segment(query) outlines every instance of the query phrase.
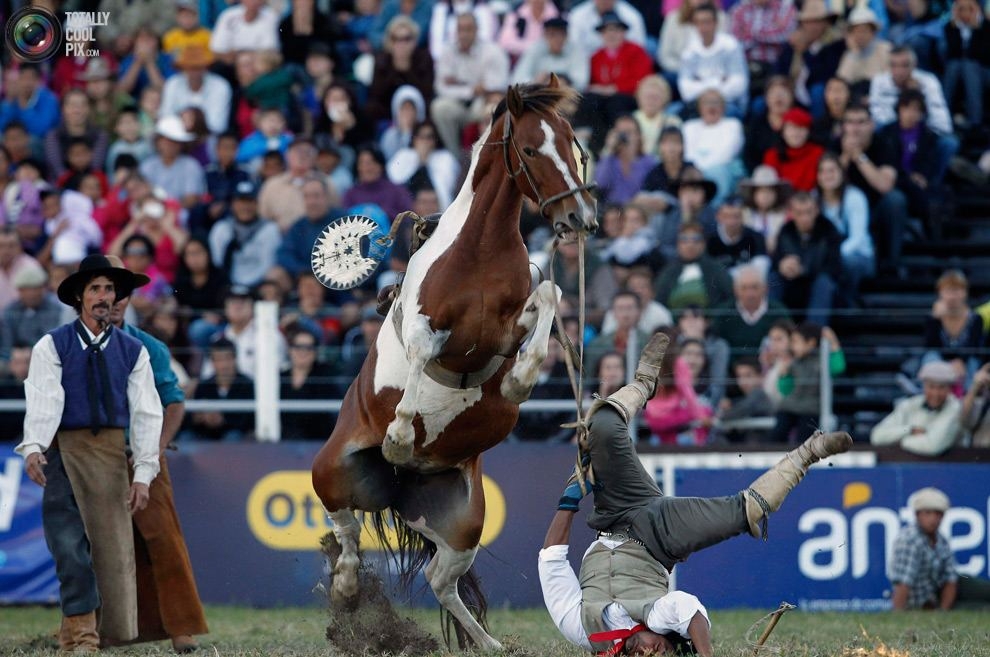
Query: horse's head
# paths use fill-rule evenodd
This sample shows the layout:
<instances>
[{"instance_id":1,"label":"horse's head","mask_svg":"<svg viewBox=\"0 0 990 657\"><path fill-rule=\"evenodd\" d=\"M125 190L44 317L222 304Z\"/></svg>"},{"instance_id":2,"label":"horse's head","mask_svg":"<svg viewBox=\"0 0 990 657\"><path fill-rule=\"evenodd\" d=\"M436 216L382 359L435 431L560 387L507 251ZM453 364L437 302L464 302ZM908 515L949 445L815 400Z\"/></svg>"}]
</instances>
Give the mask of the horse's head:
<instances>
[{"instance_id":1,"label":"horse's head","mask_svg":"<svg viewBox=\"0 0 990 657\"><path fill-rule=\"evenodd\" d=\"M594 187L585 181L587 155L575 139L571 126L560 112L562 106L575 103L577 93L561 85L553 74L548 85L516 85L509 88L506 97L494 111L493 122L502 121L502 148L506 168L523 194L539 206L540 213L547 218L558 236L579 232L592 233L597 229L596 202L590 191Z\"/></svg>"}]
</instances>

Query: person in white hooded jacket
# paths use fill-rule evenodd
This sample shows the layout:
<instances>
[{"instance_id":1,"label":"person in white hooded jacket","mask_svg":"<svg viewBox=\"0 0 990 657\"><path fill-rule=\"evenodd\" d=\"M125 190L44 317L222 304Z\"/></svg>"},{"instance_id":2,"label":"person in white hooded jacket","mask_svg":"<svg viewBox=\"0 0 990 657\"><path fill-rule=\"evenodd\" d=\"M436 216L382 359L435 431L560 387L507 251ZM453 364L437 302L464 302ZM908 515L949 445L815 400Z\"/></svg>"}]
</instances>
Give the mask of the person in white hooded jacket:
<instances>
[{"instance_id":1,"label":"person in white hooded jacket","mask_svg":"<svg viewBox=\"0 0 990 657\"><path fill-rule=\"evenodd\" d=\"M391 100L391 114L394 118L393 122L382 134L379 140L379 145L384 156L389 159L400 150L411 146L414 127L426 118L426 104L421 92L415 87L411 85L402 85L394 93Z\"/></svg>"},{"instance_id":2,"label":"person in white hooded jacket","mask_svg":"<svg viewBox=\"0 0 990 657\"><path fill-rule=\"evenodd\" d=\"M436 128L430 121L423 121L416 124L413 134L411 145L400 150L387 161L386 172L393 183L419 188L428 179L430 186L436 191L439 205L442 211L449 205L457 191L460 180L461 166L456 157L440 145ZM422 181L415 180L426 176Z\"/></svg>"}]
</instances>

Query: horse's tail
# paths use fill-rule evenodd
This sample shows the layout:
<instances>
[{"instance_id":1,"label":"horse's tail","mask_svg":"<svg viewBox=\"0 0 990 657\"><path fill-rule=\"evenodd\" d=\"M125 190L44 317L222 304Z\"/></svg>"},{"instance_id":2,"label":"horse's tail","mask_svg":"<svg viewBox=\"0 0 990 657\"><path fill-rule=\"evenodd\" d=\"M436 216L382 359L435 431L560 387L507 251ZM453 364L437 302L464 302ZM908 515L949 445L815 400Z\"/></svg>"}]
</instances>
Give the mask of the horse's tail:
<instances>
[{"instance_id":1,"label":"horse's tail","mask_svg":"<svg viewBox=\"0 0 990 657\"><path fill-rule=\"evenodd\" d=\"M372 527L378 541L397 568L400 588L407 593L411 593L416 574L436 555L437 545L412 528L392 509L371 513ZM478 576L473 566L458 579L457 590L461 600L483 628L488 632L487 617L488 604ZM450 632L452 627L457 638L460 649L467 649L474 643L458 621L442 606L443 636L446 643L450 648ZM389 539L390 529L396 537L394 544Z\"/></svg>"}]
</instances>

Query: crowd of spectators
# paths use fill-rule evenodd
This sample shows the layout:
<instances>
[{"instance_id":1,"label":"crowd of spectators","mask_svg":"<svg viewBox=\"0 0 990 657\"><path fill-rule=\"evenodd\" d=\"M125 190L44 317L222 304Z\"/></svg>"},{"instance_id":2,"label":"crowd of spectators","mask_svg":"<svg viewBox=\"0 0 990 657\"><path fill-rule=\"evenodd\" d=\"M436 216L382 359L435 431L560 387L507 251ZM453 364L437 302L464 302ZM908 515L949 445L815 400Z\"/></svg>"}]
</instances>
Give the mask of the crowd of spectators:
<instances>
[{"instance_id":1,"label":"crowd of spectators","mask_svg":"<svg viewBox=\"0 0 990 657\"><path fill-rule=\"evenodd\" d=\"M4 54L0 122L0 386L14 390L25 375L24 349L67 318L50 291L90 252L113 253L153 281L133 294L129 319L168 342L188 392L197 399L249 399L255 369L253 299L281 304L282 398L340 398L382 324L373 307L378 288L394 282L408 257L408 236L400 236L377 278L350 292L327 291L309 272L312 243L328 223L347 214L363 213L387 228L394 215L409 208L424 216L446 209L459 190L473 144L510 83L547 81L551 72L583 94L570 121L592 156L588 174L597 183L602 230L588 245L586 333L588 388L605 394L625 377L626 351L637 352L653 330L669 330L673 336L667 384L645 410L644 437L656 443L704 444L714 440L796 440L818 420L819 340L828 338L832 374L845 370L844 354L828 325L836 308L857 308L861 282L879 274L903 273L903 242L933 234L946 208L946 173L951 166L978 180L990 174L990 155L964 160L988 140L983 95L990 83L990 30L977 0L835 3L822 0L627 1L477 0L168 0L48 0L50 10L109 10L109 25L96 30L100 57L58 56L36 65ZM986 414L987 369L981 367L989 312L970 311L958 280L943 279L924 336L929 352L906 373L912 384L921 365L944 360L956 375L952 391L976 436ZM250 422L218 413L191 413L187 436L234 440L251 434ZM576 246L562 245L553 263L566 308L575 309L578 277ZM520 222L534 261L546 261L552 234L529 205ZM285 415L286 437L324 438L333 423L332 414ZM564 397L562 354L552 351L536 396ZM520 423L520 439L563 437L550 417ZM752 416L777 418L775 430L723 430L722 423Z\"/></svg>"}]
</instances>

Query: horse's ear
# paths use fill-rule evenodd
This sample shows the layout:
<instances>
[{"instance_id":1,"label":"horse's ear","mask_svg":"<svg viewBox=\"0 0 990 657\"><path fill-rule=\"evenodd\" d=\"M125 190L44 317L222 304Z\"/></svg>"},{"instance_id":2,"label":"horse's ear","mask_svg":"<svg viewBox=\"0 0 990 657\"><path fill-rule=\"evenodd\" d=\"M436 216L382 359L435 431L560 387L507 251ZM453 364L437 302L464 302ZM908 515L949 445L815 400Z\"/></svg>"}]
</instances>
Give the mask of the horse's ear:
<instances>
[{"instance_id":1,"label":"horse's ear","mask_svg":"<svg viewBox=\"0 0 990 657\"><path fill-rule=\"evenodd\" d=\"M551 73L548 84L548 88L553 89L559 88L560 84L559 83L559 79L555 73Z\"/></svg>"},{"instance_id":2,"label":"horse's ear","mask_svg":"<svg viewBox=\"0 0 990 657\"><path fill-rule=\"evenodd\" d=\"M513 85L509 87L506 98L506 105L511 115L518 118L524 112L524 106L518 85Z\"/></svg>"}]
</instances>

